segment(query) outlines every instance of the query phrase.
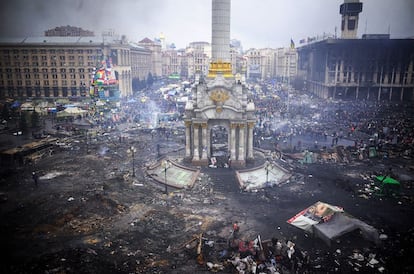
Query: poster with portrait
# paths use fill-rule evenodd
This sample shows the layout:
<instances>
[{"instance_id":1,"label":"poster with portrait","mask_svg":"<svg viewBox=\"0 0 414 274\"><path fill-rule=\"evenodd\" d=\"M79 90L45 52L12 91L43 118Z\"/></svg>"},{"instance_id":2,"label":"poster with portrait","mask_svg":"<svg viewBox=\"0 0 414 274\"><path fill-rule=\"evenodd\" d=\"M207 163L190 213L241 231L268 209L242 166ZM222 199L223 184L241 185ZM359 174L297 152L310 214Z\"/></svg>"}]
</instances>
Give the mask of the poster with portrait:
<instances>
[{"instance_id":1,"label":"poster with portrait","mask_svg":"<svg viewBox=\"0 0 414 274\"><path fill-rule=\"evenodd\" d=\"M290 224L307 231L312 233L312 227L317 224L329 221L332 216L337 212L343 212L343 208L335 206L319 201L314 204L303 210L297 214L287 221Z\"/></svg>"}]
</instances>

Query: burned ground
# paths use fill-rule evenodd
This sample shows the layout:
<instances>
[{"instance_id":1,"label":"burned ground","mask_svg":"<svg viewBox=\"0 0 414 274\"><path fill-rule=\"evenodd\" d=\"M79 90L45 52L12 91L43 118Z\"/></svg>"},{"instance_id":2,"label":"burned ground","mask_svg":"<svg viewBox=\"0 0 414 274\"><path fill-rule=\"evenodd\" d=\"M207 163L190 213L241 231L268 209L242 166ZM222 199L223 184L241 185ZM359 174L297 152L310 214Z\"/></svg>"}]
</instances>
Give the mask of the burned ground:
<instances>
[{"instance_id":1,"label":"burned ground","mask_svg":"<svg viewBox=\"0 0 414 274\"><path fill-rule=\"evenodd\" d=\"M409 160L404 160L385 162L381 160L348 164L320 163L306 165L293 163L289 167L294 175L290 181L283 185L252 193L240 191L234 178L234 169L202 169L201 175L192 189L177 190L165 196L163 188L144 175L143 169L147 163L157 158L157 152L150 140L154 137L147 133L137 133L136 138L144 141L136 144L138 148L136 179L131 176L131 160L126 151L131 142L117 142L109 136L95 144L76 143L76 149L61 149L29 166L2 170L0 190L5 198L1 205L1 221L0 230L5 254L1 268L3 273L208 273L206 265L197 263L197 242L201 233L203 237L204 262L223 263L223 273L233 273L234 267L224 259L223 251L228 249L228 241L232 223L238 221L240 225L240 237L248 241L260 234L263 240L275 237L284 241L290 240L296 244L296 254L307 253L311 259L298 272L318 273L335 272L349 273L358 271L377 273L379 268L367 264L370 254L374 254L387 273L407 273L413 270L412 255L413 232L412 182L406 181L400 194L388 197L372 195L360 196L366 184L370 184L369 176L392 164L395 170L406 170L403 166L409 166ZM378 246L364 240L358 232L343 236L329 246L319 239L285 223L288 219L301 210L319 200L342 206L346 211L380 230L387 238ZM177 138L175 144L171 139L160 149L168 154L168 148L182 145L181 139ZM40 180L38 187L34 185L31 176L32 169L39 172ZM353 254L364 254L365 260L361 262L353 258ZM213 247L204 243L214 241ZM289 273L288 269L284 268L284 273Z\"/></svg>"}]
</instances>

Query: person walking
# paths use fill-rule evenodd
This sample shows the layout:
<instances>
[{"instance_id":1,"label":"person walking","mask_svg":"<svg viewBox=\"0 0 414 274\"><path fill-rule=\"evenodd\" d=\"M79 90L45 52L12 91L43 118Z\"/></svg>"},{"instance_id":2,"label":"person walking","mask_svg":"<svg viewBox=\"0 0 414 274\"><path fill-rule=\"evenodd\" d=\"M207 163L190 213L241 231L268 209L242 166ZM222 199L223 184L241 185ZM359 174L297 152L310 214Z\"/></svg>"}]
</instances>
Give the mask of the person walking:
<instances>
[{"instance_id":1,"label":"person walking","mask_svg":"<svg viewBox=\"0 0 414 274\"><path fill-rule=\"evenodd\" d=\"M39 181L38 174L34 171L32 172L32 176L36 189L38 186L38 179Z\"/></svg>"}]
</instances>

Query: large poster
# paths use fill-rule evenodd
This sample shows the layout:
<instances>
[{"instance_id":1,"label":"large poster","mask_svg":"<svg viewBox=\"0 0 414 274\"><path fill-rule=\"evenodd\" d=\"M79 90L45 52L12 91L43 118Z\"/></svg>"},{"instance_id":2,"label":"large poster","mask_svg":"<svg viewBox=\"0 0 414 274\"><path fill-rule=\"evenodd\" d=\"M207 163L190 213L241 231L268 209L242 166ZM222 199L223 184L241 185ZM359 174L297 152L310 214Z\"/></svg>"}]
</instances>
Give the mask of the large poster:
<instances>
[{"instance_id":1,"label":"large poster","mask_svg":"<svg viewBox=\"0 0 414 274\"><path fill-rule=\"evenodd\" d=\"M329 221L332 216L337 212L343 212L343 208L342 208L325 203L319 201L314 204L303 210L287 221L289 223L295 226L307 231L312 232L312 226L319 223Z\"/></svg>"}]
</instances>

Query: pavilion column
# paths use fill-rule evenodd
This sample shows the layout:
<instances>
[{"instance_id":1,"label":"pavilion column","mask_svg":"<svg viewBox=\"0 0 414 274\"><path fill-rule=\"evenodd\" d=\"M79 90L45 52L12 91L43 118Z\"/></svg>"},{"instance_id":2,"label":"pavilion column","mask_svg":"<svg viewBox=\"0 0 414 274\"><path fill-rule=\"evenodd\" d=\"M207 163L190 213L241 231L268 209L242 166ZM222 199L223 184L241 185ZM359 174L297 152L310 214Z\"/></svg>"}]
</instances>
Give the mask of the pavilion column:
<instances>
[{"instance_id":1,"label":"pavilion column","mask_svg":"<svg viewBox=\"0 0 414 274\"><path fill-rule=\"evenodd\" d=\"M185 121L186 134L185 145L185 157L191 157L191 121Z\"/></svg>"},{"instance_id":2,"label":"pavilion column","mask_svg":"<svg viewBox=\"0 0 414 274\"><path fill-rule=\"evenodd\" d=\"M233 123L231 123L230 128L230 135L231 153L230 158L231 156L231 160L236 160L236 134L237 124Z\"/></svg>"},{"instance_id":3,"label":"pavilion column","mask_svg":"<svg viewBox=\"0 0 414 274\"><path fill-rule=\"evenodd\" d=\"M248 159L252 159L254 158L253 153L253 130L255 123L253 122L249 122L248 125L248 132L247 149L247 155Z\"/></svg>"},{"instance_id":4,"label":"pavilion column","mask_svg":"<svg viewBox=\"0 0 414 274\"><path fill-rule=\"evenodd\" d=\"M200 144L199 139L199 130L200 124L198 123L194 123L193 126L193 130L194 132L193 137L194 135L193 141L194 145L193 150L193 161L199 161L200 159L199 148Z\"/></svg>"},{"instance_id":5,"label":"pavilion column","mask_svg":"<svg viewBox=\"0 0 414 274\"><path fill-rule=\"evenodd\" d=\"M238 160L241 161L245 161L245 128L245 124L239 124L239 147Z\"/></svg>"},{"instance_id":6,"label":"pavilion column","mask_svg":"<svg viewBox=\"0 0 414 274\"><path fill-rule=\"evenodd\" d=\"M207 141L207 123L203 123L201 124L202 130L202 155L201 159L203 160L207 160L207 152L208 148Z\"/></svg>"}]
</instances>

